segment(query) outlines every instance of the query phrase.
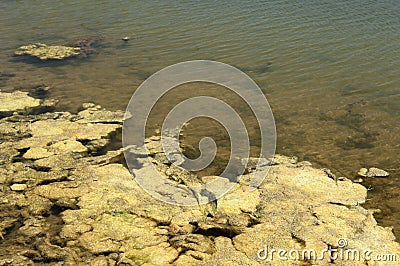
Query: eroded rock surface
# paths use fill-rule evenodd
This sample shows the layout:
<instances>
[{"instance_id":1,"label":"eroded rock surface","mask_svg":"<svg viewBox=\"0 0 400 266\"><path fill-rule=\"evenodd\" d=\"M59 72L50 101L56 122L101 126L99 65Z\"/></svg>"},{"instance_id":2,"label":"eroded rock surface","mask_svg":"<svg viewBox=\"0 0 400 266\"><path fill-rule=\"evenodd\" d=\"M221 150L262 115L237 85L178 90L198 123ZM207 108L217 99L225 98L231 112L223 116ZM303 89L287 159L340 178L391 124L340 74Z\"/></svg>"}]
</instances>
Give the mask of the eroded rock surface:
<instances>
[{"instance_id":1,"label":"eroded rock surface","mask_svg":"<svg viewBox=\"0 0 400 266\"><path fill-rule=\"evenodd\" d=\"M23 92L18 91L11 93L0 92L0 103L1 101L0 110L0 117L8 115L11 115L13 112L24 111L27 109L37 107L40 105L40 101L41 100L30 97L27 92Z\"/></svg>"},{"instance_id":2,"label":"eroded rock surface","mask_svg":"<svg viewBox=\"0 0 400 266\"><path fill-rule=\"evenodd\" d=\"M176 206L156 200L139 187L125 166L122 149L110 149L110 142L121 130L123 113L107 111L93 104L86 104L84 110L77 114L64 113L45 113L32 115L28 111L23 116L13 115L0 120L0 131L20 128L15 138L0 135L0 231L0 265L123 265L297 265L388 265L387 262L332 260L328 257L296 260L287 256L287 260L267 256L259 250L266 248L273 249L297 250L301 254L302 250L316 250L319 257L321 250L338 247L339 239L347 240L345 249L370 250L375 254L400 254L400 248L390 229L378 226L371 212L360 206L366 199L367 188L346 179L335 180L328 175L326 170L313 168L309 162L299 162L294 158L278 156L270 160L271 170L260 187L250 192L248 183L252 176L251 167L224 197L208 204L191 207ZM146 140L152 162L168 180L178 184L203 184L217 177L198 177L169 163L160 146L160 137L153 137ZM132 152L139 153L143 150L133 148Z\"/></svg>"}]
</instances>

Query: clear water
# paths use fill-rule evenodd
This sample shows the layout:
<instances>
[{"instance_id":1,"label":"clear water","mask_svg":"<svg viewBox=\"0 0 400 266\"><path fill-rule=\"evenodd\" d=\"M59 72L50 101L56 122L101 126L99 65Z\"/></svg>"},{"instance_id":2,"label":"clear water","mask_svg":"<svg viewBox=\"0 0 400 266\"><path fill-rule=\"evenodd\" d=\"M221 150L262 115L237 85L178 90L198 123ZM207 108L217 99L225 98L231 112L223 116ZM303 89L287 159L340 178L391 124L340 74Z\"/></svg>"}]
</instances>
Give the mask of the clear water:
<instances>
[{"instance_id":1,"label":"clear water","mask_svg":"<svg viewBox=\"0 0 400 266\"><path fill-rule=\"evenodd\" d=\"M206 59L221 61L241 68L259 84L269 101L276 117L278 136L278 152L288 155L297 155L318 165L332 168L335 173L353 178L360 167L371 166L387 169L392 173L389 179L366 180L366 186L372 185L374 189L369 194L368 206L384 210L378 217L382 225L394 225L396 234L400 237L400 205L399 201L400 181L400 72L400 0L370 1L342 0L334 1L323 0L259 1L69 1L20 1L2 0L0 4L0 41L1 45L0 62L2 76L0 82L2 88L22 88L44 83L51 87L50 96L61 99L60 109L76 111L83 102L95 102L111 109L124 109L135 89L148 76L165 66L187 60ZM34 42L43 42L49 44L64 44L87 36L103 36L104 40L98 54L84 60L71 60L64 64L28 62L11 56L18 46ZM193 92L193 88L180 92L186 96ZM125 43L120 39L125 36L131 36L131 40Z\"/></svg>"}]
</instances>

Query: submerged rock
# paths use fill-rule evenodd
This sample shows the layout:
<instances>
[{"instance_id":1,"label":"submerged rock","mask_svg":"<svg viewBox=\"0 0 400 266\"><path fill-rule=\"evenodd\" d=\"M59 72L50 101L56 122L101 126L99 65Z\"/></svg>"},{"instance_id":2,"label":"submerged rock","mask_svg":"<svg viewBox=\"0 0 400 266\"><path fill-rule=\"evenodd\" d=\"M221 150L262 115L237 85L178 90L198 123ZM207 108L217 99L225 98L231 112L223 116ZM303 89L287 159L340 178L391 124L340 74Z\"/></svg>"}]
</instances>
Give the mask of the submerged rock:
<instances>
[{"instance_id":1,"label":"submerged rock","mask_svg":"<svg viewBox=\"0 0 400 266\"><path fill-rule=\"evenodd\" d=\"M28 45L19 47L15 53L15 55L29 55L38 58L42 60L60 60L80 55L81 48L77 47L72 47L56 45L48 45L41 43L36 43Z\"/></svg>"},{"instance_id":2,"label":"submerged rock","mask_svg":"<svg viewBox=\"0 0 400 266\"><path fill-rule=\"evenodd\" d=\"M373 167L368 169L366 168L361 168L358 173L358 175L365 177L388 177L389 175L390 174L386 171L378 168Z\"/></svg>"},{"instance_id":3,"label":"submerged rock","mask_svg":"<svg viewBox=\"0 0 400 266\"><path fill-rule=\"evenodd\" d=\"M91 55L91 54L95 54L99 52L97 48L101 42L102 41L104 40L104 37L100 36L86 36L74 41L70 44L73 47L79 48L80 49L80 53L79 57L87 57Z\"/></svg>"}]
</instances>

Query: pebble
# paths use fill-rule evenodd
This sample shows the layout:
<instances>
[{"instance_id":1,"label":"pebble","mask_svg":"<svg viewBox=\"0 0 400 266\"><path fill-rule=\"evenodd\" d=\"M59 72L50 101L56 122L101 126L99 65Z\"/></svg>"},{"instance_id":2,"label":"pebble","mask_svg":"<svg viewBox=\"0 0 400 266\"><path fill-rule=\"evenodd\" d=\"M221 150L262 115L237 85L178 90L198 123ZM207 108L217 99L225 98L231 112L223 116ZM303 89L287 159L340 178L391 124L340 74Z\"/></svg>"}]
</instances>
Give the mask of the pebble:
<instances>
[{"instance_id":1,"label":"pebble","mask_svg":"<svg viewBox=\"0 0 400 266\"><path fill-rule=\"evenodd\" d=\"M10 186L10 189L13 191L23 191L27 189L27 185L25 184L14 184Z\"/></svg>"},{"instance_id":2,"label":"pebble","mask_svg":"<svg viewBox=\"0 0 400 266\"><path fill-rule=\"evenodd\" d=\"M367 174L367 177L385 177L389 176L389 173L384 170L377 168L373 167L371 168L370 168Z\"/></svg>"},{"instance_id":3,"label":"pebble","mask_svg":"<svg viewBox=\"0 0 400 266\"><path fill-rule=\"evenodd\" d=\"M358 173L358 175L365 177L367 176L368 170L367 168L361 168Z\"/></svg>"},{"instance_id":4,"label":"pebble","mask_svg":"<svg viewBox=\"0 0 400 266\"><path fill-rule=\"evenodd\" d=\"M366 168L361 168L357 174L363 177L385 177L389 176L389 173L384 170L374 167L368 169Z\"/></svg>"}]
</instances>

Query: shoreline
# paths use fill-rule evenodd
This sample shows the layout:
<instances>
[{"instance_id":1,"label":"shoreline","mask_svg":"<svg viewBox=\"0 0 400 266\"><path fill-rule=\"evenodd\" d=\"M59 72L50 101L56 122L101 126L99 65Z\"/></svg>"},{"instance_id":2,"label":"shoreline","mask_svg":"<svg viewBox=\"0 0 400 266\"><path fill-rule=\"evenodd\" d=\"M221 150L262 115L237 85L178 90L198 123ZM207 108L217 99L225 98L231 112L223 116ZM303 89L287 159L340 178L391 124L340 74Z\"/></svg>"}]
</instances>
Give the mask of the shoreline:
<instances>
[{"instance_id":1,"label":"shoreline","mask_svg":"<svg viewBox=\"0 0 400 266\"><path fill-rule=\"evenodd\" d=\"M123 164L124 156L122 149L114 150L110 142L120 133L124 113L108 111L95 104L85 104L79 113L54 112L56 101L44 98L36 99L23 92L4 93L0 91L1 99L6 103L0 111L1 142L0 147L2 209L0 248L4 254L0 254L0 265L52 264L62 262L69 264L89 263L93 265L110 264L188 265L235 264L254 265L267 262L257 257L257 252L266 245L276 248L321 250L328 247L337 247L339 239L346 239L348 249L370 250L376 254L400 254L400 247L390 229L378 226L372 212L359 205L365 202L367 194L366 188L347 179L333 180L325 171L311 167L310 163L279 155L274 158L269 174L258 189L249 192L247 181L251 173L244 175L231 191L217 201L216 205L209 204L193 207L181 207L160 202L150 196L139 187ZM176 177L182 175L156 158L163 153L157 151L150 155L159 166L171 171ZM308 261L308 263L329 263L329 257L318 261ZM287 261L273 260L274 265L287 265ZM160 145L157 139L150 140L153 146ZM378 263L368 264L364 260L364 265L388 265ZM338 259L334 264L344 263Z\"/></svg>"}]
</instances>

